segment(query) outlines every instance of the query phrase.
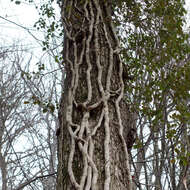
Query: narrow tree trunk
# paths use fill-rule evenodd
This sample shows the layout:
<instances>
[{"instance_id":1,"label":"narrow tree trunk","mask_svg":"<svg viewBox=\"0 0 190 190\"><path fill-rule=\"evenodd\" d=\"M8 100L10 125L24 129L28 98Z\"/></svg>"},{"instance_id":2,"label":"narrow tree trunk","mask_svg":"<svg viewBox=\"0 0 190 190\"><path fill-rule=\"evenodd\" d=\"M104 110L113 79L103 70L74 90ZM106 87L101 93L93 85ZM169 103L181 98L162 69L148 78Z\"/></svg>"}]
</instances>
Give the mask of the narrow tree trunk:
<instances>
[{"instance_id":1,"label":"narrow tree trunk","mask_svg":"<svg viewBox=\"0 0 190 190\"><path fill-rule=\"evenodd\" d=\"M1 150L0 148L0 167L2 179L2 190L7 190L7 184L8 186L7 181L7 169L6 171L7 165L3 156L1 152L2 148ZM0 147L1 148L1 145Z\"/></svg>"},{"instance_id":2,"label":"narrow tree trunk","mask_svg":"<svg viewBox=\"0 0 190 190\"><path fill-rule=\"evenodd\" d=\"M57 133L58 137L58 169L57 190L71 190L75 189L80 190L131 190L132 186L126 141L127 132L130 128L130 113L126 104L123 100L124 86L122 75L122 65L119 55L119 43L114 30L111 20L111 15L109 11L108 0L87 0L83 1L79 0L63 0L62 17L64 25L64 60L66 75L64 86L64 90L61 101L59 113L60 129Z\"/></svg>"}]
</instances>

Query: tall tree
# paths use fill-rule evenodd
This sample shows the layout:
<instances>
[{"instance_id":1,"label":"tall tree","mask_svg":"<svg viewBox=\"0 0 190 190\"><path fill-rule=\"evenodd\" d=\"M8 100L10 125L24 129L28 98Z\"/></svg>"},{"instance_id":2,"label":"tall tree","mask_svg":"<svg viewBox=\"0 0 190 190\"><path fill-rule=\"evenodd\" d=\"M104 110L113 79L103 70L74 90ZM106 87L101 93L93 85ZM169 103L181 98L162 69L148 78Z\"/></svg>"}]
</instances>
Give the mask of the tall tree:
<instances>
[{"instance_id":1,"label":"tall tree","mask_svg":"<svg viewBox=\"0 0 190 190\"><path fill-rule=\"evenodd\" d=\"M64 48L63 55L66 73L63 96L61 100L59 113L60 131L57 132L58 136L58 179L57 190L70 189L103 189L107 190L114 189L132 189L132 182L130 172L128 150L127 151L126 137L131 127L131 114L126 103L123 99L124 92L123 71L123 66L120 56L120 45L112 21L112 14L111 1L107 1L89 0L91 1L64 0L62 5L62 16L64 27Z\"/></svg>"},{"instance_id":2,"label":"tall tree","mask_svg":"<svg viewBox=\"0 0 190 190\"><path fill-rule=\"evenodd\" d=\"M130 151L134 141L131 137L137 133L133 125L133 115L128 110L134 110L137 114L138 138L135 145L136 149L132 149L131 170L135 185L134 189L182 189L189 187L189 134L189 92L190 72L187 37L183 30L185 10L183 6L184 0L141 0L74 0L70 1L58 0L62 9L65 36L64 63L66 74L66 80L59 112L60 128L57 132L59 143L59 158L58 181L57 189L130 189L130 175L128 164L119 163L123 160L128 161L126 146ZM45 31L46 37L42 43L44 51L50 50L62 70L62 59L58 52L54 53L57 48L50 49L55 42L56 33L60 32L58 36L62 36L63 32L55 17L53 0L45 0L39 8L40 18L35 24L36 28ZM46 112L55 108L49 101L44 103L36 92L32 98L34 103L39 105ZM41 178L44 189L52 189L54 180L52 176L47 181L43 179L49 175L34 178L36 182ZM32 177L17 188L31 185L40 188ZM129 76L121 73L127 65ZM121 50L114 29L122 43ZM45 64L39 64L39 70L44 70ZM36 150L37 155L42 152L45 148ZM52 138L48 135L47 141L49 145ZM128 106L123 100L123 90ZM55 158L55 152L51 150L52 158ZM50 172L54 168L50 161ZM121 76L126 79L131 79L123 82ZM44 174L46 173L44 169L40 167ZM20 0L14 3L21 4ZM121 65L121 59L125 63ZM121 133L123 126L123 138ZM44 147L44 141L40 144ZM32 2L32 0L21 0ZM124 91L122 81L125 85Z\"/></svg>"}]
</instances>

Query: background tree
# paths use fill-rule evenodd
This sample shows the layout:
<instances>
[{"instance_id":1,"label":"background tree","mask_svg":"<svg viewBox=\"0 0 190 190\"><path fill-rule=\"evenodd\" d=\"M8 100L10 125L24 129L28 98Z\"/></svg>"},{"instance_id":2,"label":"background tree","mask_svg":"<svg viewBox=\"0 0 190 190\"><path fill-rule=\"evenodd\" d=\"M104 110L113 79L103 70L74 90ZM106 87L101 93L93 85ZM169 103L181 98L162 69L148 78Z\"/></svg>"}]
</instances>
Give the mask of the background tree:
<instances>
[{"instance_id":1,"label":"background tree","mask_svg":"<svg viewBox=\"0 0 190 190\"><path fill-rule=\"evenodd\" d=\"M139 189L143 189L144 184L147 189L161 189L168 185L168 189L178 189L183 186L182 182L184 169L180 170L179 164L186 165L189 158L187 149L181 146L184 131L189 132L188 125L184 124L190 119L185 120L184 117L189 111L187 100L189 97L189 81L188 77L189 69L189 55L188 35L183 31L184 23L184 17L181 16L186 12L183 6L183 1L179 2L173 1L158 1L154 2L146 1L143 3L132 2L133 10L139 10L133 13L133 19L130 19L126 10L122 24L127 27L122 27L128 38L123 37L124 49L124 54L125 62L129 69L129 75L133 76L134 80L128 82L126 86L127 100L131 106L131 109L138 113L137 125L139 130L139 138L136 147L138 150L136 161L134 165L134 169L136 184ZM140 178L144 175L145 179Z\"/></svg>"},{"instance_id":2,"label":"background tree","mask_svg":"<svg viewBox=\"0 0 190 190\"><path fill-rule=\"evenodd\" d=\"M22 49L17 49L20 47L18 44L9 48L0 48L0 63L1 61L0 70L0 172L0 186L2 190L13 189L21 189L27 186L27 189L55 189L56 179L56 165L57 161L56 156L57 142L55 133L58 123L54 111L59 92L54 87L58 87L57 83L58 81L54 72L53 77L50 77L52 73L44 75L40 74L39 71L34 72L30 72L31 68L32 56ZM48 93L44 87L48 85L51 90ZM42 62L38 67L42 68ZM47 80L51 78L51 82Z\"/></svg>"}]
</instances>

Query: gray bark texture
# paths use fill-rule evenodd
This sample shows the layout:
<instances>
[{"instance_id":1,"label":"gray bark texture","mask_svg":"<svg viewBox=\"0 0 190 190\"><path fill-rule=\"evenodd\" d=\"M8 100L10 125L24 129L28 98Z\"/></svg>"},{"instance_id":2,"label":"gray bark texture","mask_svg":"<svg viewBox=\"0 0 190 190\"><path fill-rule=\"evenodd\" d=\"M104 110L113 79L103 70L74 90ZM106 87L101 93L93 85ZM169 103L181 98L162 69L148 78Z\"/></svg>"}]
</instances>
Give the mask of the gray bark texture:
<instances>
[{"instance_id":1,"label":"gray bark texture","mask_svg":"<svg viewBox=\"0 0 190 190\"><path fill-rule=\"evenodd\" d=\"M62 6L62 18L64 26L64 48L63 53L66 75L63 92L60 104L59 116L60 128L57 133L58 139L58 169L57 190L132 190L132 184L129 163L129 159L126 142L127 134L132 125L131 114L127 105L123 99L124 93L124 85L122 76L123 70L123 66L119 54L120 50L119 42L115 33L112 22L109 1L99 0L64 0Z\"/></svg>"}]
</instances>

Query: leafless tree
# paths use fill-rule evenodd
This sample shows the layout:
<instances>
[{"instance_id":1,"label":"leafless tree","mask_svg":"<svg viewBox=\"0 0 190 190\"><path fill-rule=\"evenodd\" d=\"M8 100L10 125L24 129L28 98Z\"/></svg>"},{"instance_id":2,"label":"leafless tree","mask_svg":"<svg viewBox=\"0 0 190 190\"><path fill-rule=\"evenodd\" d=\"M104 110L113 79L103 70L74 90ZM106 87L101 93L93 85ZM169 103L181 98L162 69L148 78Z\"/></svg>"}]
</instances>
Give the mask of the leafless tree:
<instances>
[{"instance_id":1,"label":"leafless tree","mask_svg":"<svg viewBox=\"0 0 190 190\"><path fill-rule=\"evenodd\" d=\"M55 104L58 99L59 92L57 92L57 78L54 72L54 78L43 74L37 76L36 72L30 72L30 65L32 62L31 54L29 58L27 52L21 51L13 47L7 50L1 49L0 84L0 126L0 168L2 179L0 183L3 190L12 189L21 189L27 185L29 189L55 189L56 175L56 163L57 165L56 157L57 141L55 133L57 126L57 124ZM51 90L47 92L45 86L48 87L48 84ZM36 105L35 102L38 98L41 102ZM25 61L28 61L28 65L23 65ZM29 59L24 59L25 56Z\"/></svg>"}]
</instances>

